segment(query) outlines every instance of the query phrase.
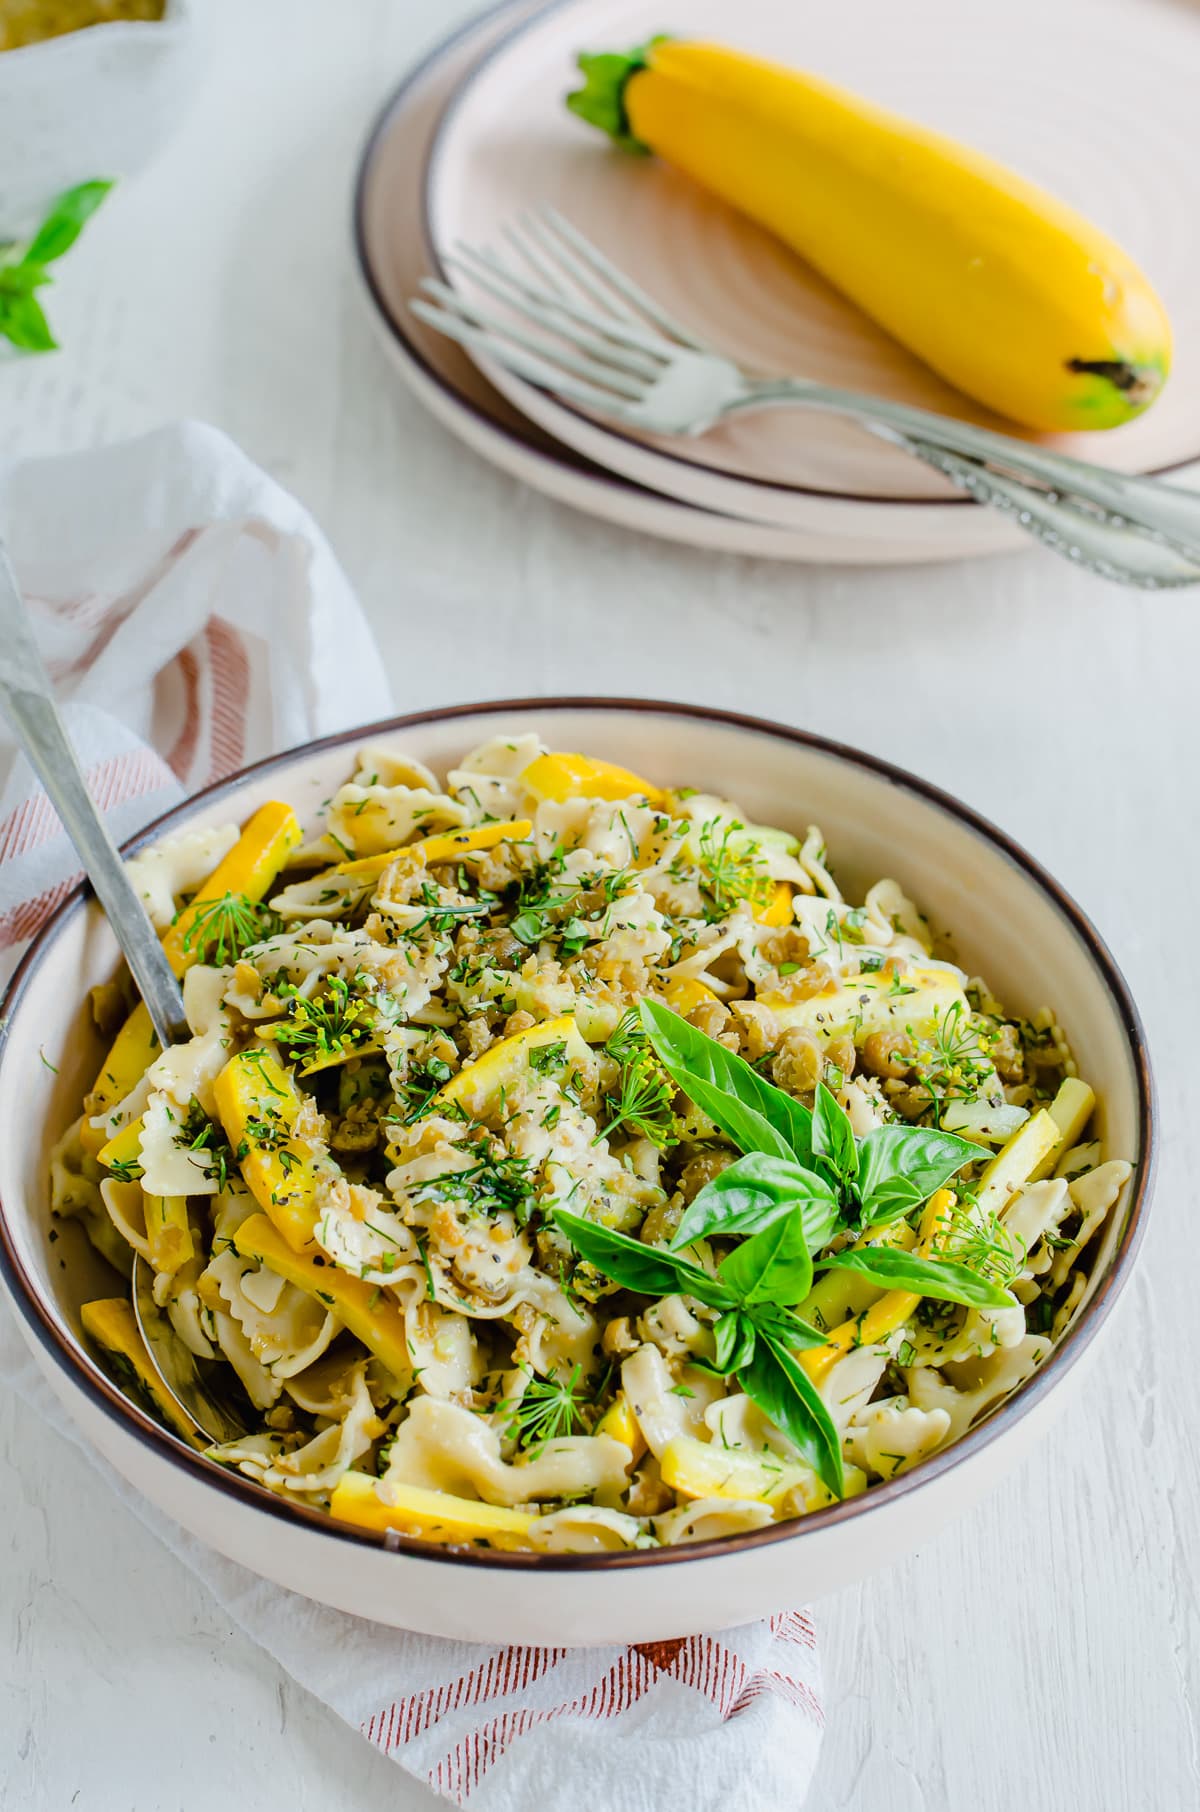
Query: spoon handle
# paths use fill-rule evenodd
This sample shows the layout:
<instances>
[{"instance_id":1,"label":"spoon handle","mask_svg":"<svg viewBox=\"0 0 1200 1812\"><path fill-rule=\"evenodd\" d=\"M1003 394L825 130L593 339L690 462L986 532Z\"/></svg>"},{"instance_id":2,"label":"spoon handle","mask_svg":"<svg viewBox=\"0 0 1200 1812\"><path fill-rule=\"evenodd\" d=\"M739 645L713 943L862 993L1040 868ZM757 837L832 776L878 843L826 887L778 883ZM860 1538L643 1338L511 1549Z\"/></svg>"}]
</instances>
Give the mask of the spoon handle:
<instances>
[{"instance_id":1,"label":"spoon handle","mask_svg":"<svg viewBox=\"0 0 1200 1812\"><path fill-rule=\"evenodd\" d=\"M163 1047L189 1037L180 987L100 813L90 795L54 699L51 683L35 642L7 553L0 543L0 706L79 855L121 948Z\"/></svg>"}]
</instances>

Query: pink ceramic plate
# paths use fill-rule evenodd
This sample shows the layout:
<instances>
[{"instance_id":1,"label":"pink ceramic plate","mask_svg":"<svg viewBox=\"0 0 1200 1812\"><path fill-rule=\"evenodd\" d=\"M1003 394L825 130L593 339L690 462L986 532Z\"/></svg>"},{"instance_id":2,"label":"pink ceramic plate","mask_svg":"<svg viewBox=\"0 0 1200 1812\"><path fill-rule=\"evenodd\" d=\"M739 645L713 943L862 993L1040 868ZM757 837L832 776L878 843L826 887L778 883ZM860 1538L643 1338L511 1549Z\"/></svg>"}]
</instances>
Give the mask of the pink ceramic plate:
<instances>
[{"instance_id":1,"label":"pink ceramic plate","mask_svg":"<svg viewBox=\"0 0 1200 1812\"><path fill-rule=\"evenodd\" d=\"M1114 233L1152 274L1174 319L1178 342L1175 373L1160 403L1143 419L1114 433L1061 440L1072 451L1130 470L1177 470L1200 456L1200 240L1183 226L1200 212L1200 162L1188 154L1194 138L1195 15L1171 0L1021 0L965 18L957 0L857 0L853 6L817 7L766 0L689 0L685 18L665 20L658 0L561 0L517 28L481 62L445 113L429 161L426 214L435 246L494 239L497 223L540 201L554 204L707 340L757 369L793 372L999 426L893 342L776 241L665 165L612 151L561 106L579 48L624 48L669 25L812 69L987 150L1063 195ZM941 479L850 426L791 411L738 419L702 440L684 444L615 432L488 367L507 395L551 433L612 469L688 501L789 526L805 522L814 496L911 507L947 496ZM975 507L955 502L957 551L997 544L996 522Z\"/></svg>"}]
</instances>

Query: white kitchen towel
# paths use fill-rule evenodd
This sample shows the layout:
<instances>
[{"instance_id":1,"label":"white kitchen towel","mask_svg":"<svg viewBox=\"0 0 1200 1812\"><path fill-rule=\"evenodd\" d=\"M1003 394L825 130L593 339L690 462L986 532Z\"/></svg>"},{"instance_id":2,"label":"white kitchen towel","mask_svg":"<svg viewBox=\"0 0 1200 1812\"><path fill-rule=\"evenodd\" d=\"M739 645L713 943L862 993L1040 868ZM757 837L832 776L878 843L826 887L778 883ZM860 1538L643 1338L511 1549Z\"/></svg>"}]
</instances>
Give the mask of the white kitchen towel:
<instances>
[{"instance_id":1,"label":"white kitchen towel","mask_svg":"<svg viewBox=\"0 0 1200 1812\"><path fill-rule=\"evenodd\" d=\"M311 517L213 429L183 424L107 450L28 464L0 477L0 521L92 788L122 839L199 787L273 750L386 714L390 700L377 653L358 604ZM698 1812L756 1812L763 1806L800 1807L815 1765L823 1721L815 1634L808 1614L792 1610L717 1636L583 1650L483 1647L397 1632L354 1619L268 1585L187 1535L140 1498L64 1424L7 1311L0 1315L0 1374L83 1450L129 1508L208 1586L227 1614L299 1681L434 1792L472 1812L550 1812L585 1805L597 1812L657 1812L675 1802ZM0 979L72 884L78 867L51 810L8 744L0 750Z\"/></svg>"}]
</instances>

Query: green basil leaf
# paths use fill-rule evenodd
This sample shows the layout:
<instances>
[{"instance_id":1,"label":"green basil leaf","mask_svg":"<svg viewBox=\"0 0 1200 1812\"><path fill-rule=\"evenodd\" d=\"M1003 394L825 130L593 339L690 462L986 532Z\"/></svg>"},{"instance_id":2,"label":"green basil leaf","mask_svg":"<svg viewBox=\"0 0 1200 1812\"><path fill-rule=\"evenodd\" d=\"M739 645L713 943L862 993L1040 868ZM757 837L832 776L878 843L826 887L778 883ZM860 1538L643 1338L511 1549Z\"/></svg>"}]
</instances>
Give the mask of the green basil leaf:
<instances>
[{"instance_id":1,"label":"green basil leaf","mask_svg":"<svg viewBox=\"0 0 1200 1812\"><path fill-rule=\"evenodd\" d=\"M948 1259L928 1258L886 1247L871 1246L843 1252L821 1262L821 1268L848 1270L886 1289L898 1288L943 1301L974 1307L1004 1309L1018 1306L1016 1299L1010 1292L966 1265Z\"/></svg>"},{"instance_id":2,"label":"green basil leaf","mask_svg":"<svg viewBox=\"0 0 1200 1812\"><path fill-rule=\"evenodd\" d=\"M22 262L8 266L0 265L0 294L25 294L50 282L50 274L41 265Z\"/></svg>"},{"instance_id":3,"label":"green basil leaf","mask_svg":"<svg viewBox=\"0 0 1200 1812\"><path fill-rule=\"evenodd\" d=\"M809 1250L815 1254L828 1244L839 1224L839 1202L826 1180L795 1162L762 1153L750 1153L736 1160L701 1189L685 1211L670 1246L677 1250L702 1237L721 1237L755 1233L797 1205L803 1216Z\"/></svg>"},{"instance_id":4,"label":"green basil leaf","mask_svg":"<svg viewBox=\"0 0 1200 1812\"><path fill-rule=\"evenodd\" d=\"M859 1167L858 1150L849 1117L822 1081L817 1083L812 1130L813 1153L826 1161L838 1179L846 1181L855 1177Z\"/></svg>"},{"instance_id":5,"label":"green basil leaf","mask_svg":"<svg viewBox=\"0 0 1200 1812\"><path fill-rule=\"evenodd\" d=\"M844 1495L844 1476L840 1440L829 1411L808 1374L787 1346L766 1335L757 1340L752 1360L738 1372L738 1383L769 1420L792 1441L806 1461L811 1465L832 1493L840 1498Z\"/></svg>"},{"instance_id":6,"label":"green basil leaf","mask_svg":"<svg viewBox=\"0 0 1200 1812\"><path fill-rule=\"evenodd\" d=\"M637 1293L657 1297L683 1292L720 1309L736 1307L734 1294L698 1266L662 1248L652 1247L621 1233L563 1210L556 1210L552 1219L581 1255L614 1282Z\"/></svg>"},{"instance_id":7,"label":"green basil leaf","mask_svg":"<svg viewBox=\"0 0 1200 1812\"><path fill-rule=\"evenodd\" d=\"M773 1304L756 1304L746 1312L757 1331L770 1336L793 1351L826 1344L828 1334L817 1329L789 1308Z\"/></svg>"},{"instance_id":8,"label":"green basil leaf","mask_svg":"<svg viewBox=\"0 0 1200 1812\"><path fill-rule=\"evenodd\" d=\"M39 352L56 350L57 346L45 315L35 296L31 293L9 295L0 299L0 336L6 337L13 345L24 351Z\"/></svg>"},{"instance_id":9,"label":"green basil leaf","mask_svg":"<svg viewBox=\"0 0 1200 1812\"><path fill-rule=\"evenodd\" d=\"M980 1160L980 1147L953 1134L931 1129L889 1125L873 1129L860 1144L856 1191L864 1209L864 1224L873 1225L888 1221L924 1202L966 1165Z\"/></svg>"},{"instance_id":10,"label":"green basil leaf","mask_svg":"<svg viewBox=\"0 0 1200 1812\"><path fill-rule=\"evenodd\" d=\"M743 1152L762 1152L812 1165L812 1115L801 1103L760 1076L748 1063L655 1002L641 1002L641 1021L657 1056L673 1080Z\"/></svg>"},{"instance_id":11,"label":"green basil leaf","mask_svg":"<svg viewBox=\"0 0 1200 1812\"><path fill-rule=\"evenodd\" d=\"M803 1300L811 1289L813 1270L802 1213L794 1210L776 1219L762 1231L743 1241L719 1263L718 1275L743 1304L769 1303L789 1306Z\"/></svg>"},{"instance_id":12,"label":"green basil leaf","mask_svg":"<svg viewBox=\"0 0 1200 1812\"><path fill-rule=\"evenodd\" d=\"M83 183L65 192L56 199L26 250L22 262L28 264L44 264L60 258L74 244L87 221L103 201L113 186L113 182L96 180Z\"/></svg>"},{"instance_id":13,"label":"green basil leaf","mask_svg":"<svg viewBox=\"0 0 1200 1812\"><path fill-rule=\"evenodd\" d=\"M757 1330L751 1320L739 1311L732 1311L722 1316L714 1327L715 1347L713 1369L721 1375L736 1371L752 1359Z\"/></svg>"}]
</instances>

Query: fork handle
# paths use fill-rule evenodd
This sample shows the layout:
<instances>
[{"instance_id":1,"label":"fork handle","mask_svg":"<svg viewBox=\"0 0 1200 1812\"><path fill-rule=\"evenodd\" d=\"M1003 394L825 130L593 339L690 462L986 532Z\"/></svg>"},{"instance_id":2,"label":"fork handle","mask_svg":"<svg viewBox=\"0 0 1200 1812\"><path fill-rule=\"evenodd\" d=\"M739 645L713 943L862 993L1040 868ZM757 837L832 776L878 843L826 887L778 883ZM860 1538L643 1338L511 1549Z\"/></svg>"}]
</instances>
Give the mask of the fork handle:
<instances>
[{"instance_id":1,"label":"fork handle","mask_svg":"<svg viewBox=\"0 0 1200 1812\"><path fill-rule=\"evenodd\" d=\"M1200 493L1152 479L1120 473L1011 437L913 407L795 379L759 380L725 414L756 407L796 404L846 416L921 457L921 448L964 457L991 472L1055 492L1054 503L1086 503L1089 514L1106 529L1144 535L1173 549L1187 561L1200 564Z\"/></svg>"},{"instance_id":2,"label":"fork handle","mask_svg":"<svg viewBox=\"0 0 1200 1812\"><path fill-rule=\"evenodd\" d=\"M8 557L0 544L0 706L80 857L121 948L163 1047L189 1037L180 986L97 807L89 793L53 695L51 683L35 643Z\"/></svg>"}]
</instances>

